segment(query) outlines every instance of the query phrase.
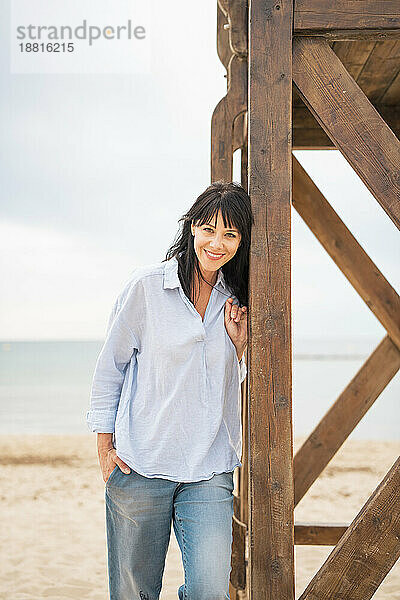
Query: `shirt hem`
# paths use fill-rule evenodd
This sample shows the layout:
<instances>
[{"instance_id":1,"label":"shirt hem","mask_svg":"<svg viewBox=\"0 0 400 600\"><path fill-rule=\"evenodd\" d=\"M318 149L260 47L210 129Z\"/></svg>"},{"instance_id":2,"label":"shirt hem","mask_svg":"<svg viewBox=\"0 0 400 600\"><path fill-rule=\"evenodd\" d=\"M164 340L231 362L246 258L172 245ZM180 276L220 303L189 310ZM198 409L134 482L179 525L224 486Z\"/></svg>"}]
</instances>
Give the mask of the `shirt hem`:
<instances>
[{"instance_id":1,"label":"shirt hem","mask_svg":"<svg viewBox=\"0 0 400 600\"><path fill-rule=\"evenodd\" d=\"M160 478L165 479L179 483L189 483L201 481L205 481L211 479L215 475L227 472L231 472L237 467L242 465L241 461L236 461L233 467L222 471L213 471L211 475L201 476L195 479L182 479L182 477L176 475L147 473L137 467L129 456L125 454L121 453L117 450L117 455L133 470L139 474L145 477L150 478Z\"/></svg>"}]
</instances>

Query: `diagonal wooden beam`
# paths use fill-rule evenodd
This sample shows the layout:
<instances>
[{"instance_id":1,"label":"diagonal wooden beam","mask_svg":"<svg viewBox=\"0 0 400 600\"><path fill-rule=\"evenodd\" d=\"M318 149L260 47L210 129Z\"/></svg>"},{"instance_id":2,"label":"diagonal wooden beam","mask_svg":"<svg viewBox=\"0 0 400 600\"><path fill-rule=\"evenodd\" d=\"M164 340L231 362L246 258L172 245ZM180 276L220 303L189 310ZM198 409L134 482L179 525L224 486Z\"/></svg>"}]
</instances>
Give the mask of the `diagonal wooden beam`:
<instances>
[{"instance_id":1,"label":"diagonal wooden beam","mask_svg":"<svg viewBox=\"0 0 400 600\"><path fill-rule=\"evenodd\" d=\"M293 157L293 205L310 229L361 297L383 326L395 344L400 350L400 297L385 278L354 237L294 156Z\"/></svg>"},{"instance_id":2,"label":"diagonal wooden beam","mask_svg":"<svg viewBox=\"0 0 400 600\"><path fill-rule=\"evenodd\" d=\"M302 498L375 401L386 386L400 368L400 352L387 335L370 356L297 452L294 458L295 498L295 507Z\"/></svg>"},{"instance_id":3,"label":"diagonal wooden beam","mask_svg":"<svg viewBox=\"0 0 400 600\"><path fill-rule=\"evenodd\" d=\"M360 89L326 41L314 38L294 38L293 43L293 79L304 101L320 124L398 228L400 228L400 142Z\"/></svg>"},{"instance_id":4,"label":"diagonal wooden beam","mask_svg":"<svg viewBox=\"0 0 400 600\"><path fill-rule=\"evenodd\" d=\"M247 109L247 60L232 54L228 67L229 75L228 80L229 84L227 95L222 98L215 108L212 116L211 127L211 182L219 180L232 181L232 172L233 166L232 162L234 141L233 136L234 121L238 115Z\"/></svg>"},{"instance_id":5,"label":"diagonal wooden beam","mask_svg":"<svg viewBox=\"0 0 400 600\"><path fill-rule=\"evenodd\" d=\"M358 514L301 596L299 600L338 600L342 599L361 600L369 600L400 556L400 456Z\"/></svg>"}]
</instances>

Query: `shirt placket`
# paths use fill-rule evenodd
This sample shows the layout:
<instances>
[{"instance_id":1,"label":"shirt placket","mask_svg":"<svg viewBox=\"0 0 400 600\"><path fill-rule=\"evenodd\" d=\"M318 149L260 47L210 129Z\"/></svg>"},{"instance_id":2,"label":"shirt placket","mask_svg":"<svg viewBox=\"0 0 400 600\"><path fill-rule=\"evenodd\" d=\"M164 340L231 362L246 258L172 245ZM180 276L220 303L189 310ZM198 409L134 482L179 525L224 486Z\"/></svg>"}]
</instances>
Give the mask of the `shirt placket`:
<instances>
[{"instance_id":1,"label":"shirt placket","mask_svg":"<svg viewBox=\"0 0 400 600\"><path fill-rule=\"evenodd\" d=\"M204 403L209 401L207 392L208 388L207 366L205 353L206 347L205 341L206 337L206 324L208 316L210 310L210 306L213 300L214 288L212 289L208 303L206 309L204 316L204 321L201 316L195 308L192 302L190 302L180 286L179 287L179 292L182 299L192 313L196 319L196 323L200 325L201 329L199 334L196 336L196 340L202 343L202 353L203 375L203 387L202 394Z\"/></svg>"}]
</instances>

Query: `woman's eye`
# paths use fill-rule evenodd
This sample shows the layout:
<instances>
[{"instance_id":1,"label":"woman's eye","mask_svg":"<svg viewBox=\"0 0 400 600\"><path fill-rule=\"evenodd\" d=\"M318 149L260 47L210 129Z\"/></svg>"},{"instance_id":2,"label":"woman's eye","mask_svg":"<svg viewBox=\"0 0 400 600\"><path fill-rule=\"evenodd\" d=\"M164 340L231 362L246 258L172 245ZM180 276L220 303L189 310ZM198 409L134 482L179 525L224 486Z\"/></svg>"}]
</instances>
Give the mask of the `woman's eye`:
<instances>
[{"instance_id":1,"label":"woman's eye","mask_svg":"<svg viewBox=\"0 0 400 600\"><path fill-rule=\"evenodd\" d=\"M206 227L202 229L204 230L202 231L211 232L212 234L213 230L210 228ZM236 235L232 233L228 233L225 235L231 236L229 237L235 238L236 236Z\"/></svg>"}]
</instances>

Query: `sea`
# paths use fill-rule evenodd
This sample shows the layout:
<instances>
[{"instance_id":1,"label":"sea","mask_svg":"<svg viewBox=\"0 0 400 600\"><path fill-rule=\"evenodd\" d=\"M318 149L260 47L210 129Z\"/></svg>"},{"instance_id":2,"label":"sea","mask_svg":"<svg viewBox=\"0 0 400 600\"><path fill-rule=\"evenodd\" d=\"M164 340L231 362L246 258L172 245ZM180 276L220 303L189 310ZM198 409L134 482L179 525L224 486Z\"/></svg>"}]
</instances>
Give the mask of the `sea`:
<instances>
[{"instance_id":1,"label":"sea","mask_svg":"<svg viewBox=\"0 0 400 600\"><path fill-rule=\"evenodd\" d=\"M0 346L0 434L86 434L90 432L86 423L86 412L89 407L91 382L97 357L102 347L102 341L1 341ZM293 354L292 395L294 436L308 436L340 394L346 387L381 340L376 337L354 338L299 338L293 340ZM351 434L348 439L400 440L400 377L398 372L393 378Z\"/></svg>"}]
</instances>

